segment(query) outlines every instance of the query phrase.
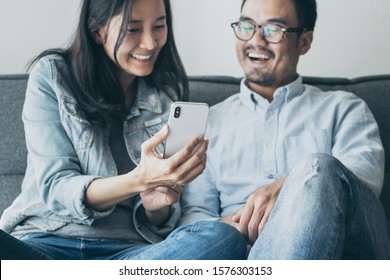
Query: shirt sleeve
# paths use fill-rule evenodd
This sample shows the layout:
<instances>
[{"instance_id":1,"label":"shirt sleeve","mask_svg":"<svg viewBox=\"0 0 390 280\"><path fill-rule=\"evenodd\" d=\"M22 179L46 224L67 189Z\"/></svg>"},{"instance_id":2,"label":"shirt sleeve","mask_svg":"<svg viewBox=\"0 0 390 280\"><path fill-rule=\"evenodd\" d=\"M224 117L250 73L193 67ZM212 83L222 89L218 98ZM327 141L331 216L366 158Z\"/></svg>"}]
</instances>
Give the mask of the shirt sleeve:
<instances>
[{"instance_id":1,"label":"shirt sleeve","mask_svg":"<svg viewBox=\"0 0 390 280\"><path fill-rule=\"evenodd\" d=\"M24 125L29 160L33 164L37 189L42 201L50 211L69 220L76 219L88 224L92 223L93 219L108 215L113 209L101 212L86 207L84 200L84 194L90 183L100 176L94 175L87 175L83 174L79 162L78 155L61 122L60 107L56 90L56 70L49 59L42 58L36 65L30 74L26 94L22 117Z\"/></svg>"},{"instance_id":2,"label":"shirt sleeve","mask_svg":"<svg viewBox=\"0 0 390 280\"><path fill-rule=\"evenodd\" d=\"M368 185L378 198L382 189L384 174L384 149L381 140L378 126L372 113L364 101L352 94L347 94L345 100L342 99L336 112L337 118L334 129L334 144L332 150L332 154L342 162L346 166L361 180Z\"/></svg>"},{"instance_id":3,"label":"shirt sleeve","mask_svg":"<svg viewBox=\"0 0 390 280\"><path fill-rule=\"evenodd\" d=\"M220 195L216 187L215 177L213 174L210 160L208 160L206 167L203 173L190 183L184 187L184 191L181 198L182 213L182 217L180 221L180 225L187 224L202 220L215 220L220 219Z\"/></svg>"}]
</instances>

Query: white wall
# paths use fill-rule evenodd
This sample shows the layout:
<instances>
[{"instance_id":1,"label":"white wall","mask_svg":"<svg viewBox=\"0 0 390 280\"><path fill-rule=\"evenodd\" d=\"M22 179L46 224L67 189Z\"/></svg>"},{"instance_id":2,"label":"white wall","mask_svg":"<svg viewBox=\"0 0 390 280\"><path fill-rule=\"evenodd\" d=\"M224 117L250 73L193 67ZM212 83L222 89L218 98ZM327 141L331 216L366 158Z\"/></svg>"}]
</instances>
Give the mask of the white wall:
<instances>
[{"instance_id":1,"label":"white wall","mask_svg":"<svg viewBox=\"0 0 390 280\"><path fill-rule=\"evenodd\" d=\"M304 75L319 76L332 76L353 77L378 74L390 74L390 0L317 0L318 10L318 18L314 42L309 53L302 57L299 66L299 72ZM243 74L237 61L234 46L234 35L230 27L230 23L238 20L242 0L172 0L175 12L175 28L177 43L188 73L193 75L216 74L239 76Z\"/></svg>"},{"instance_id":2,"label":"white wall","mask_svg":"<svg viewBox=\"0 0 390 280\"><path fill-rule=\"evenodd\" d=\"M309 53L302 58L299 69L301 74L315 76L352 77L379 74L390 74L390 0L317 0L319 16L315 33L315 40ZM242 76L242 72L236 58L234 46L235 39L229 24L239 17L241 0L171 0L174 8L174 21L176 42L189 75L203 75L208 74ZM65 46L68 40L73 33L78 15L80 0L0 0L0 74L23 73L27 62L46 48Z\"/></svg>"},{"instance_id":3,"label":"white wall","mask_svg":"<svg viewBox=\"0 0 390 280\"><path fill-rule=\"evenodd\" d=\"M29 61L47 48L60 47L67 46L67 42L73 34L75 28L78 15L78 11L81 1L79 0L0 0L0 74L6 74L25 73L26 67Z\"/></svg>"}]
</instances>

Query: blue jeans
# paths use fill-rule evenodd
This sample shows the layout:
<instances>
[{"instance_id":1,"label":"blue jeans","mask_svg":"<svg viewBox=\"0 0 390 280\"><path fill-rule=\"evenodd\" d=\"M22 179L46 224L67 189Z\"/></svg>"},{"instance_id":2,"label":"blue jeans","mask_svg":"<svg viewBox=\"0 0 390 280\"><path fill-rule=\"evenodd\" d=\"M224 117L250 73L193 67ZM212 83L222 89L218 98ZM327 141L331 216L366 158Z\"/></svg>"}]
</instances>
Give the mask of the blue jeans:
<instances>
[{"instance_id":1,"label":"blue jeans","mask_svg":"<svg viewBox=\"0 0 390 280\"><path fill-rule=\"evenodd\" d=\"M340 162L332 156L321 154L315 154L302 161L291 173L284 183L274 208L264 229L253 246L249 254L249 259L390 259L390 234L389 225L382 206L371 190L354 175Z\"/></svg>"},{"instance_id":2,"label":"blue jeans","mask_svg":"<svg viewBox=\"0 0 390 280\"><path fill-rule=\"evenodd\" d=\"M92 240L62 237L45 233L36 233L28 235L23 241L54 259L77 260L95 260L100 259L125 260L187 260L200 259L204 260L215 259L233 259L231 260L245 259L247 250L246 242L238 230L224 223L216 221L204 221L182 226L172 232L164 241L154 244L133 244L125 240Z\"/></svg>"},{"instance_id":3,"label":"blue jeans","mask_svg":"<svg viewBox=\"0 0 390 280\"><path fill-rule=\"evenodd\" d=\"M29 245L17 239L12 236L1 230L0 231L0 260L42 260L51 259L50 257L40 251Z\"/></svg>"}]
</instances>

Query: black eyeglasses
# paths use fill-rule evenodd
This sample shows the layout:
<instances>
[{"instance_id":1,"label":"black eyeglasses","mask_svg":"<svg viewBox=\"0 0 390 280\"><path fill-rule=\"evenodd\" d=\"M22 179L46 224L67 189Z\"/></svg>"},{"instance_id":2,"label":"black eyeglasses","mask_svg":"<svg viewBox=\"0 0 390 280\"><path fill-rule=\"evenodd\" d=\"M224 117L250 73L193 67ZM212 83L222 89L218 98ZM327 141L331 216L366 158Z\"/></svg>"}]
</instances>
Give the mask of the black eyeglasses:
<instances>
[{"instance_id":1,"label":"black eyeglasses","mask_svg":"<svg viewBox=\"0 0 390 280\"><path fill-rule=\"evenodd\" d=\"M230 24L233 29L236 37L240 40L245 41L249 41L253 37L256 32L256 29L259 28L260 29L260 33L263 39L269 43L276 44L280 42L283 38L285 33L294 32L298 33L306 30L307 29L294 27L295 28L286 28L276 24L269 23L262 25L256 25L250 22L246 21L240 21Z\"/></svg>"}]
</instances>

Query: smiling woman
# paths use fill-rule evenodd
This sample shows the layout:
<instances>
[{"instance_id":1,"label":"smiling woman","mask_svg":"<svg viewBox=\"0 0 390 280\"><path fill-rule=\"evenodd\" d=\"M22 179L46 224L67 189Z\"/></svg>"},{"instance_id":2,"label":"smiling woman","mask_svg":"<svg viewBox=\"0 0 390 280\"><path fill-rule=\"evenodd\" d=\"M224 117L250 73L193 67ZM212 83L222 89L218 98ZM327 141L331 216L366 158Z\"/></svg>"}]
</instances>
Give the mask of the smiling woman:
<instances>
[{"instance_id":1,"label":"smiling woman","mask_svg":"<svg viewBox=\"0 0 390 280\"><path fill-rule=\"evenodd\" d=\"M155 1L153 8L147 1L135 1L132 8L132 14L130 19L126 28L126 34L119 34L123 21L123 15L117 15L113 17L110 25L106 27L101 27L93 33L95 39L98 44L102 44L104 49L110 58L122 69L120 77L122 87L128 90L127 94L131 93L131 86L134 76L146 76L151 74L160 52L167 41L168 32L166 24L166 15L163 1ZM117 38L121 36L123 37L120 48L116 49L117 43Z\"/></svg>"},{"instance_id":2,"label":"smiling woman","mask_svg":"<svg viewBox=\"0 0 390 280\"><path fill-rule=\"evenodd\" d=\"M173 36L170 0L84 0L82 6L79 24L73 40L68 49L50 49L39 55L34 61L29 78L23 112L23 117L28 155L27 169L21 193L1 217L0 228L53 259L243 259L246 253L246 242L239 232L232 227L216 221L208 221L175 229L181 214L178 202L183 191L183 186L201 174L205 167L208 141L200 137L195 137L188 142L185 147L166 160L159 152L159 147L167 138L169 130L166 124L171 104L177 100L186 100L188 89L187 78L176 48ZM22 246L11 251L22 253ZM1 234L0 243L8 242Z\"/></svg>"},{"instance_id":3,"label":"smiling woman","mask_svg":"<svg viewBox=\"0 0 390 280\"><path fill-rule=\"evenodd\" d=\"M168 32L166 20L166 14L163 1L153 1L153 7L149 1L134 1L132 9L131 18L129 15L129 20L123 20L125 15L119 14L114 16L109 25L100 27L96 30L91 31L96 43L102 45L105 52L108 56L118 67L118 73L119 79L125 98L127 105L134 98L135 76L147 76L151 74L160 52L167 42ZM164 72L162 70L159 76L163 76ZM160 72L161 64L160 69L156 68L156 72Z\"/></svg>"}]
</instances>

